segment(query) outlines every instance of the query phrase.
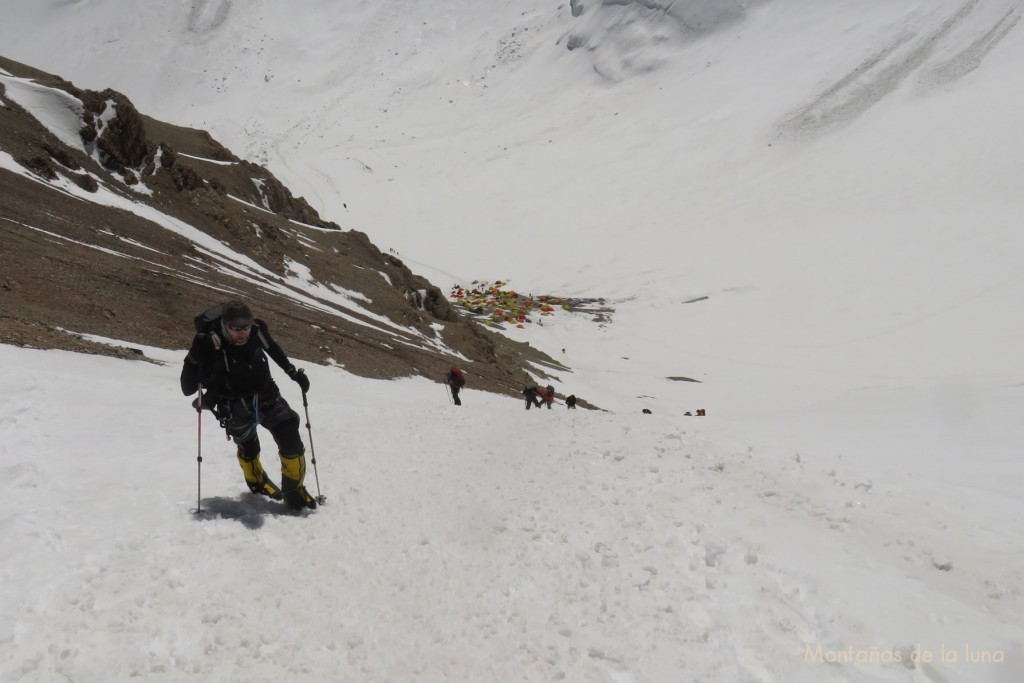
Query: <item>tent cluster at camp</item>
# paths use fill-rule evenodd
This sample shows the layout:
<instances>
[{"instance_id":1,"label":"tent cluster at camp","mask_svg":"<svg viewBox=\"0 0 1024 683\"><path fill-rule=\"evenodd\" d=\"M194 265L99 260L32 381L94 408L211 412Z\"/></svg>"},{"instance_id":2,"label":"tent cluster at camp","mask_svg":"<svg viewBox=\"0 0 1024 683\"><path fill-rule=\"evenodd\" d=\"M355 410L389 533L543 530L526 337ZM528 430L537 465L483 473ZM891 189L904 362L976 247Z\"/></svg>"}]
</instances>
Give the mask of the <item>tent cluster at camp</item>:
<instances>
[{"instance_id":1,"label":"tent cluster at camp","mask_svg":"<svg viewBox=\"0 0 1024 683\"><path fill-rule=\"evenodd\" d=\"M583 305L604 302L597 299L568 298L545 295L522 294L511 289L503 289L508 283L500 280L489 283L474 280L467 289L457 284L453 286L449 298L469 313L481 317L485 325L507 324L524 329L525 324L541 317L554 315L557 309L571 311Z\"/></svg>"}]
</instances>

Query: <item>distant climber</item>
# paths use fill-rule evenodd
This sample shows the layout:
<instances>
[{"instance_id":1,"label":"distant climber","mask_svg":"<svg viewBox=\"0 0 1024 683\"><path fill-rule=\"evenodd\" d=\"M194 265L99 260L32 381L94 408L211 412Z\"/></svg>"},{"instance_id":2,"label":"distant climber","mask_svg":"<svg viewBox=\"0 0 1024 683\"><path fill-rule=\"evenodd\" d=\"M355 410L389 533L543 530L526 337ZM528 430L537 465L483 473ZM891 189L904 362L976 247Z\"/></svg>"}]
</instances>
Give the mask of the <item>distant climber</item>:
<instances>
[{"instance_id":1,"label":"distant climber","mask_svg":"<svg viewBox=\"0 0 1024 683\"><path fill-rule=\"evenodd\" d=\"M447 383L450 389L454 405L461 406L461 401L459 395L461 389L465 386L466 382L464 374L458 367L452 366L449 371L446 378Z\"/></svg>"},{"instance_id":2,"label":"distant climber","mask_svg":"<svg viewBox=\"0 0 1024 683\"><path fill-rule=\"evenodd\" d=\"M548 409L551 409L553 403L555 398L555 391L552 385L549 385L538 391L539 396Z\"/></svg>"},{"instance_id":3,"label":"distant climber","mask_svg":"<svg viewBox=\"0 0 1024 683\"><path fill-rule=\"evenodd\" d=\"M571 395L566 398L566 403L567 409L571 410L576 409L577 402L577 398L575 395Z\"/></svg>"},{"instance_id":4,"label":"distant climber","mask_svg":"<svg viewBox=\"0 0 1024 683\"><path fill-rule=\"evenodd\" d=\"M532 407L539 407L542 403L542 402L538 395L539 389L535 386L526 386L522 392L525 398L525 409L528 410Z\"/></svg>"}]
</instances>

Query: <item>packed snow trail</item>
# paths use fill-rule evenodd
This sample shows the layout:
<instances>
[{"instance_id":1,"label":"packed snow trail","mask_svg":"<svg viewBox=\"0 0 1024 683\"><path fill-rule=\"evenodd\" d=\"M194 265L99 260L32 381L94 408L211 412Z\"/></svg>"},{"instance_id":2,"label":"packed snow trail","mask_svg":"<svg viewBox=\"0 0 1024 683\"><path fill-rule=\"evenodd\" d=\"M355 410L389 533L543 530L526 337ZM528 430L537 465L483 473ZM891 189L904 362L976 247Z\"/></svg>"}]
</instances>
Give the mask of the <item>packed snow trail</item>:
<instances>
[{"instance_id":1,"label":"packed snow trail","mask_svg":"<svg viewBox=\"0 0 1024 683\"><path fill-rule=\"evenodd\" d=\"M827 474L788 472L774 456L727 448L696 433L714 431L714 419L549 410L524 411L521 402L466 390L459 410L445 402L440 386L419 380L377 382L311 367L310 410L322 487L331 505L298 515L246 491L231 446L209 418L203 427L203 515L195 516L196 416L176 385L182 352L146 351L168 361L167 366L2 346L6 391L0 401L4 446L0 498L4 546L0 681L182 680L549 681L915 681L916 672L901 664L816 663L813 652L875 647L891 652L939 635L993 649L1020 632L1003 621L1011 607L990 617L956 597L969 585L931 585L873 546L855 509L839 524L813 489L834 484ZM980 681L997 669L975 664L960 667ZM283 385L293 407L302 403L291 386Z\"/></svg>"}]
</instances>

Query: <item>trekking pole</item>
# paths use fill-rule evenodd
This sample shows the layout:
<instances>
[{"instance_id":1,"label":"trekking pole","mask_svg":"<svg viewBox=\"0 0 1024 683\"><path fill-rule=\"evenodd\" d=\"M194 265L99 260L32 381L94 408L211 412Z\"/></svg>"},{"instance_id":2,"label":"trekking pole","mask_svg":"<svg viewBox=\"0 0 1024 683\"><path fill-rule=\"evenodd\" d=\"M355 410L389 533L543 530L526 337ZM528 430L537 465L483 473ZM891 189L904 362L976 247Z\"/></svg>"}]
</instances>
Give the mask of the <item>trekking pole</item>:
<instances>
[{"instance_id":1,"label":"trekking pole","mask_svg":"<svg viewBox=\"0 0 1024 683\"><path fill-rule=\"evenodd\" d=\"M310 421L309 416L307 394L304 389L302 392L303 403L306 419L306 425L309 436L311 459L311 464L313 465L317 491L316 501L320 504L325 503L326 497L321 494L318 476L317 465Z\"/></svg>"},{"instance_id":2,"label":"trekking pole","mask_svg":"<svg viewBox=\"0 0 1024 683\"><path fill-rule=\"evenodd\" d=\"M446 382L445 383L446 391L446 395L448 395L449 400L450 404L454 404L453 397L452 399L451 393L451 389L450 385Z\"/></svg>"},{"instance_id":3,"label":"trekking pole","mask_svg":"<svg viewBox=\"0 0 1024 683\"><path fill-rule=\"evenodd\" d=\"M201 471L202 457L201 453L202 433L201 424L202 426L202 386L201 382L197 384L198 392L198 397L196 402L197 416L197 503L196 514L201 513Z\"/></svg>"}]
</instances>

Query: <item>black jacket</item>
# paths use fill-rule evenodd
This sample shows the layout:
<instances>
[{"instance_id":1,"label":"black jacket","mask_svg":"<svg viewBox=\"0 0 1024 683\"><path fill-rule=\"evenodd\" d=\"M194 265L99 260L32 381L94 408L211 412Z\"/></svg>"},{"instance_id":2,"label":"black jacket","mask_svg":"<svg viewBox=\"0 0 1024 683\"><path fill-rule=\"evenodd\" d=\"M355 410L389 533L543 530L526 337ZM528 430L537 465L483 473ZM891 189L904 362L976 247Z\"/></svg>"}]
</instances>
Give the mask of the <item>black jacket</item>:
<instances>
[{"instance_id":1,"label":"black jacket","mask_svg":"<svg viewBox=\"0 0 1024 683\"><path fill-rule=\"evenodd\" d=\"M270 374L268 355L286 372L292 372L294 367L278 344L272 339L265 321L256 319L247 342L239 346L230 342L222 330L216 328L210 332L197 334L185 360L180 379L182 392L187 396L194 394L200 382L223 399L242 398L278 389Z\"/></svg>"}]
</instances>

